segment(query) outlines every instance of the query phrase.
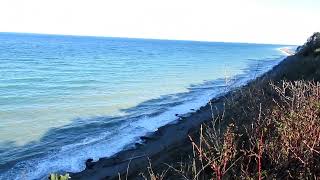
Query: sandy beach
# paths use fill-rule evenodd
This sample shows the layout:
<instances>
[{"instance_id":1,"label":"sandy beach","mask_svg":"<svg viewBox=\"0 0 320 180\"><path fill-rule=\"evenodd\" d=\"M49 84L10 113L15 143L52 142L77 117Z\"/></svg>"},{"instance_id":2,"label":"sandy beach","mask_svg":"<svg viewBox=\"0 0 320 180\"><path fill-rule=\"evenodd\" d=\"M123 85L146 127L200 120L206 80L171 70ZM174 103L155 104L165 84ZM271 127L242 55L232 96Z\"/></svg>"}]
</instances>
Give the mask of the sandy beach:
<instances>
[{"instance_id":1,"label":"sandy beach","mask_svg":"<svg viewBox=\"0 0 320 180\"><path fill-rule=\"evenodd\" d=\"M284 47L279 49L279 50L283 53L288 56L291 56L295 54L294 51L293 52L290 48Z\"/></svg>"}]
</instances>

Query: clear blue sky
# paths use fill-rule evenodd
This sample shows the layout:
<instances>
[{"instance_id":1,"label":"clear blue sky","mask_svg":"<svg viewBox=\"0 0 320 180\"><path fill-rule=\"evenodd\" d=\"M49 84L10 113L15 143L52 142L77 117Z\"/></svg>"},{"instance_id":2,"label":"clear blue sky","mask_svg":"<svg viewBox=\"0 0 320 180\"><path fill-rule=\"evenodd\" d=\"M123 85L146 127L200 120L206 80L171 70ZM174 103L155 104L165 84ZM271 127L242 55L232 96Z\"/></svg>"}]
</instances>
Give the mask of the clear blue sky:
<instances>
[{"instance_id":1,"label":"clear blue sky","mask_svg":"<svg viewBox=\"0 0 320 180\"><path fill-rule=\"evenodd\" d=\"M302 44L314 31L320 31L320 25L319 21L320 13L320 1L310 0L234 0L227 0L223 1L213 0L0 0L0 32L23 32L38 33L84 35L103 36L148 38L169 39L179 39L213 41L240 42L271 43L294 44Z\"/></svg>"}]
</instances>

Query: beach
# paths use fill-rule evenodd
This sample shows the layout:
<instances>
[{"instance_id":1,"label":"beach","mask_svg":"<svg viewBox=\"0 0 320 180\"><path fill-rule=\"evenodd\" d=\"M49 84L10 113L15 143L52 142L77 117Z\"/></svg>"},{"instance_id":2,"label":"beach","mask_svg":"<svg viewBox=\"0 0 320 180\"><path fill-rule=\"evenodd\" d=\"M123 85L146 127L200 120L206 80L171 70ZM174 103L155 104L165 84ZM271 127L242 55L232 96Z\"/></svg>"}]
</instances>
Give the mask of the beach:
<instances>
[{"instance_id":1,"label":"beach","mask_svg":"<svg viewBox=\"0 0 320 180\"><path fill-rule=\"evenodd\" d=\"M288 56L290 56L294 55L294 51L291 49L287 47L283 47L283 48L278 49L283 53Z\"/></svg>"},{"instance_id":2,"label":"beach","mask_svg":"<svg viewBox=\"0 0 320 180\"><path fill-rule=\"evenodd\" d=\"M31 179L45 178L51 172L79 172L85 170L85 163L89 158L96 162L101 158L112 156L120 151L135 147L146 148L138 144L147 142L150 138L139 138L160 131L164 131L165 127L176 127L178 123L190 125L188 121L178 120L180 115L192 120L196 110L206 105L209 100L224 95L229 91L244 84L267 71L280 62L286 56L278 49L289 45L278 45L235 43L180 41L142 39L64 36L58 35L7 34L0 33L1 47L7 51L1 58L1 73L5 78L1 79L0 96L2 102L0 116L1 121L0 142L0 178L21 179L22 176ZM179 136L184 138L190 128L186 128ZM8 46L10 41L16 49L21 49L18 53ZM40 46L31 52L27 47ZM202 122L195 121L194 128Z\"/></svg>"},{"instance_id":3,"label":"beach","mask_svg":"<svg viewBox=\"0 0 320 180\"><path fill-rule=\"evenodd\" d=\"M208 103L206 106L202 107L198 110L189 114L181 116L177 121L159 128L156 132L146 136L141 137L143 143L136 144L136 148L120 152L110 158L102 158L90 165L91 167L79 173L71 174L72 179L102 179L107 177L111 179L117 179L118 173L125 174L129 166L129 175L139 174L139 170L143 169L147 166L149 157L154 162L164 162L170 158L172 154L177 157L184 156L186 152L190 152L192 147L188 139L188 134L196 132L201 124L211 119L212 115L211 111L211 107ZM223 97L212 100L212 105L220 109L223 107L222 101Z\"/></svg>"},{"instance_id":4,"label":"beach","mask_svg":"<svg viewBox=\"0 0 320 180\"><path fill-rule=\"evenodd\" d=\"M76 179L119 179L119 175L122 177L130 177L130 179L142 179L142 176L138 174L142 172L149 166L149 161L152 162L152 166L158 168L166 166L165 163L179 162L180 159L192 154L192 145L187 135L197 135L201 124L211 122L216 113L223 111L225 100L229 97L235 97L239 96L239 91L247 86L251 84L258 83L263 80L274 80L283 70L286 64L291 62L293 58L289 57L285 59L278 65L260 77L250 82L249 84L223 95L223 96L212 99L209 103L202 107L200 109L185 115L177 115L181 117L176 122L164 126L160 128L154 133L141 137L143 143L136 144L136 147L129 150L124 150L109 158L102 158L95 162L87 163L87 168L83 171L79 173L71 173L71 178ZM225 127L231 122L229 121L224 121L221 125Z\"/></svg>"},{"instance_id":5,"label":"beach","mask_svg":"<svg viewBox=\"0 0 320 180\"><path fill-rule=\"evenodd\" d=\"M125 0L121 1L81 0L66 1L34 0L25 1L11 0L0 3L1 24L0 29L0 180L148 180L167 180L282 179L320 179L320 31L320 25L315 18L320 16L320 1L290 1L284 2L262 0L258 2L246 1L150 1L146 0L136 1Z\"/></svg>"}]
</instances>

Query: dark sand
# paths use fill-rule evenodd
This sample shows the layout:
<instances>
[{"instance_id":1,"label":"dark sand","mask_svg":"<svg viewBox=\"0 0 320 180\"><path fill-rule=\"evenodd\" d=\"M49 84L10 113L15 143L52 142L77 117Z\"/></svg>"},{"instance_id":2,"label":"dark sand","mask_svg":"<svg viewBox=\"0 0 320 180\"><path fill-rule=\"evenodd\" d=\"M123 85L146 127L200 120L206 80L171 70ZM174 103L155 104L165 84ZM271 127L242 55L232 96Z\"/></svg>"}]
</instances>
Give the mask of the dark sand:
<instances>
[{"instance_id":1,"label":"dark sand","mask_svg":"<svg viewBox=\"0 0 320 180\"><path fill-rule=\"evenodd\" d=\"M118 172L121 174L126 174L129 162L130 162L129 175L139 172L139 169L144 170L148 164L148 158L152 159L152 162L156 161L160 162L165 161L173 153L177 154L176 150L181 150L181 155L192 148L191 144L187 138L190 133L197 130L203 122L207 121L212 119L211 107L208 103L207 105L194 112L188 114L180 117L174 124L169 124L159 128L156 132L147 136L141 137L144 142L143 144L136 144L136 148L119 152L115 155L109 158L102 158L90 167L79 173L71 174L72 179L109 179L118 178ZM223 108L223 103L222 98L218 98L212 101L213 105L218 108Z\"/></svg>"}]
</instances>

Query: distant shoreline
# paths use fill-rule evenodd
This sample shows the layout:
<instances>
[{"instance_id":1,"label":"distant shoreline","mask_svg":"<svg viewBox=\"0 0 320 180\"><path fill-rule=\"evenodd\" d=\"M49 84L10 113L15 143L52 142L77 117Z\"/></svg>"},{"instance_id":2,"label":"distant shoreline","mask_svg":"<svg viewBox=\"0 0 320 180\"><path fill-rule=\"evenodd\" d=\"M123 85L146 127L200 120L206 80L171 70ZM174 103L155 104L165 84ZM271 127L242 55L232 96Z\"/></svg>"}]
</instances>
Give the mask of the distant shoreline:
<instances>
[{"instance_id":1,"label":"distant shoreline","mask_svg":"<svg viewBox=\"0 0 320 180\"><path fill-rule=\"evenodd\" d=\"M291 49L287 47L282 47L284 48L280 48L279 51L280 51L284 54L288 56L291 56L295 54L295 52Z\"/></svg>"}]
</instances>

